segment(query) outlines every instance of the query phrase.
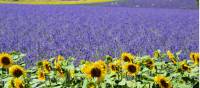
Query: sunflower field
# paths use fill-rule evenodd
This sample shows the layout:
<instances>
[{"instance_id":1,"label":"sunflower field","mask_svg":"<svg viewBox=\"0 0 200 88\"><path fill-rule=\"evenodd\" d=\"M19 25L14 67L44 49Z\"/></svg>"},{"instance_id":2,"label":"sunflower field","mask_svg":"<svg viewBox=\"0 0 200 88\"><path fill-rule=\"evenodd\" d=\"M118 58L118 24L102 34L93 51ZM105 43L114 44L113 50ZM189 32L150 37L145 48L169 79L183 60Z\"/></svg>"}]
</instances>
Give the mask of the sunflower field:
<instances>
[{"instance_id":1,"label":"sunflower field","mask_svg":"<svg viewBox=\"0 0 200 88\"><path fill-rule=\"evenodd\" d=\"M95 61L91 61L81 60L79 64L77 65L74 64L74 60L77 58L71 57L64 57L60 55L48 59L46 58L36 63L35 62L35 66L31 66L28 68L24 67L29 63L24 63L24 57L27 55L16 51L11 53L3 52L0 55L0 78L1 76L0 84L0 88L198 88L199 84L199 52L191 52L189 55L190 59L186 57L183 61L179 57L181 51L173 53L171 51L163 52L159 51L161 50L156 50L152 55L148 55L140 56L134 55L128 52L124 52L118 57L113 57L106 55L100 60Z\"/></svg>"}]
</instances>

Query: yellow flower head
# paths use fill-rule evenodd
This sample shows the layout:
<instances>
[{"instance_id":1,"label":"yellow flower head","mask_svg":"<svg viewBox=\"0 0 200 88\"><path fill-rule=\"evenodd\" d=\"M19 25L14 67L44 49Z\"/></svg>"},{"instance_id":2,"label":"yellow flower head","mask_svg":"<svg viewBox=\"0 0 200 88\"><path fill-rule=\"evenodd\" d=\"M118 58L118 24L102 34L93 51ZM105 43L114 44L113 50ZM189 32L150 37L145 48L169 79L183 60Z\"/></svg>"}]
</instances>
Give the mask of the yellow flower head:
<instances>
[{"instance_id":1,"label":"yellow flower head","mask_svg":"<svg viewBox=\"0 0 200 88\"><path fill-rule=\"evenodd\" d=\"M120 66L118 64L114 63L109 63L109 68L112 73L115 73L119 71L120 70Z\"/></svg>"},{"instance_id":2,"label":"yellow flower head","mask_svg":"<svg viewBox=\"0 0 200 88\"><path fill-rule=\"evenodd\" d=\"M45 73L49 73L51 70L51 66L49 61L45 60L43 61L43 65Z\"/></svg>"},{"instance_id":3,"label":"yellow flower head","mask_svg":"<svg viewBox=\"0 0 200 88\"><path fill-rule=\"evenodd\" d=\"M117 65L121 65L122 62L121 59L118 59L113 62L117 64Z\"/></svg>"},{"instance_id":4,"label":"yellow flower head","mask_svg":"<svg viewBox=\"0 0 200 88\"><path fill-rule=\"evenodd\" d=\"M121 55L121 59L125 62L133 62L131 61L135 58L134 57L132 54L127 52L123 52Z\"/></svg>"},{"instance_id":5,"label":"yellow flower head","mask_svg":"<svg viewBox=\"0 0 200 88\"><path fill-rule=\"evenodd\" d=\"M45 79L45 73L40 67L37 72L38 81L39 80L44 81Z\"/></svg>"},{"instance_id":6,"label":"yellow flower head","mask_svg":"<svg viewBox=\"0 0 200 88\"><path fill-rule=\"evenodd\" d=\"M101 68L106 69L106 65L104 61L100 60L97 61L93 64L99 65L97 66L101 66Z\"/></svg>"},{"instance_id":7,"label":"yellow flower head","mask_svg":"<svg viewBox=\"0 0 200 88\"><path fill-rule=\"evenodd\" d=\"M144 63L146 67L152 70L153 68L154 70L154 60L150 59L147 59L147 61L146 59Z\"/></svg>"},{"instance_id":8,"label":"yellow flower head","mask_svg":"<svg viewBox=\"0 0 200 88\"><path fill-rule=\"evenodd\" d=\"M139 73L140 69L140 66L138 64L128 63L123 66L123 68L124 68L126 73L130 76L135 76Z\"/></svg>"},{"instance_id":9,"label":"yellow flower head","mask_svg":"<svg viewBox=\"0 0 200 88\"><path fill-rule=\"evenodd\" d=\"M199 62L199 53L191 52L190 55L190 59L195 63L193 64L197 64L198 66Z\"/></svg>"},{"instance_id":10,"label":"yellow flower head","mask_svg":"<svg viewBox=\"0 0 200 88\"><path fill-rule=\"evenodd\" d=\"M159 87L164 88L172 88L172 86L168 78L165 77L160 75L158 75L154 77L154 79L155 83L159 85Z\"/></svg>"},{"instance_id":11,"label":"yellow flower head","mask_svg":"<svg viewBox=\"0 0 200 88\"><path fill-rule=\"evenodd\" d=\"M16 65L12 65L9 69L9 74L13 76L13 77L17 77L17 78L22 76L23 74L25 77L26 74L24 68L20 67L22 66Z\"/></svg>"},{"instance_id":12,"label":"yellow flower head","mask_svg":"<svg viewBox=\"0 0 200 88\"><path fill-rule=\"evenodd\" d=\"M90 67L92 63L85 63L81 69L81 73L82 72L85 74L89 74L90 68Z\"/></svg>"},{"instance_id":13,"label":"yellow flower head","mask_svg":"<svg viewBox=\"0 0 200 88\"><path fill-rule=\"evenodd\" d=\"M23 84L23 80L16 78L14 80L14 84L15 88L25 88Z\"/></svg>"},{"instance_id":14,"label":"yellow flower head","mask_svg":"<svg viewBox=\"0 0 200 88\"><path fill-rule=\"evenodd\" d=\"M196 64L199 64L199 53L197 53L196 52L195 57Z\"/></svg>"},{"instance_id":15,"label":"yellow flower head","mask_svg":"<svg viewBox=\"0 0 200 88\"><path fill-rule=\"evenodd\" d=\"M11 79L9 82L9 88L25 88L23 84L23 80L22 80L18 78L13 78L15 79Z\"/></svg>"},{"instance_id":16,"label":"yellow flower head","mask_svg":"<svg viewBox=\"0 0 200 88\"><path fill-rule=\"evenodd\" d=\"M180 69L183 71L190 71L191 69L186 62L187 61L181 61L180 64Z\"/></svg>"},{"instance_id":17,"label":"yellow flower head","mask_svg":"<svg viewBox=\"0 0 200 88\"><path fill-rule=\"evenodd\" d=\"M155 58L159 58L160 56L160 52L161 51L158 50L154 51L153 56Z\"/></svg>"},{"instance_id":18,"label":"yellow flower head","mask_svg":"<svg viewBox=\"0 0 200 88\"><path fill-rule=\"evenodd\" d=\"M11 55L7 53L4 52L0 54L0 67L4 68L8 68L13 64L13 60Z\"/></svg>"},{"instance_id":19,"label":"yellow flower head","mask_svg":"<svg viewBox=\"0 0 200 88\"><path fill-rule=\"evenodd\" d=\"M103 65L106 65L101 62L96 61L98 62L85 64L81 70L84 74L87 74L85 75L89 78L97 78L99 80L103 80L105 76L107 71L106 72L106 67Z\"/></svg>"},{"instance_id":20,"label":"yellow flower head","mask_svg":"<svg viewBox=\"0 0 200 88\"><path fill-rule=\"evenodd\" d=\"M190 59L193 61L195 61L195 54L196 53L192 52L190 54Z\"/></svg>"},{"instance_id":21,"label":"yellow flower head","mask_svg":"<svg viewBox=\"0 0 200 88\"><path fill-rule=\"evenodd\" d=\"M171 61L175 64L176 64L175 55L174 57L173 53L170 53L172 52L168 50L167 53L168 57L170 60Z\"/></svg>"},{"instance_id":22,"label":"yellow flower head","mask_svg":"<svg viewBox=\"0 0 200 88\"><path fill-rule=\"evenodd\" d=\"M63 61L64 59L64 57L60 55L57 56L57 61Z\"/></svg>"},{"instance_id":23,"label":"yellow flower head","mask_svg":"<svg viewBox=\"0 0 200 88\"><path fill-rule=\"evenodd\" d=\"M57 69L56 67L57 73L57 75L60 77L64 77L65 75L63 70L61 66L62 65L57 64Z\"/></svg>"}]
</instances>

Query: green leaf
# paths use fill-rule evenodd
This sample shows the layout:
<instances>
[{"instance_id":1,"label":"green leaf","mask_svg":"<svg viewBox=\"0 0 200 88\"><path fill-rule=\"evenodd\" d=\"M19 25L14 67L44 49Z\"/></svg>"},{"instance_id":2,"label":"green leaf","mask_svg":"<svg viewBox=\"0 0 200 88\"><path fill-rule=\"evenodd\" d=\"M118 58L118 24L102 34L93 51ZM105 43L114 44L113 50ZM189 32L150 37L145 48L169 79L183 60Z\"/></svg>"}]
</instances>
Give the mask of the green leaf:
<instances>
[{"instance_id":1,"label":"green leaf","mask_svg":"<svg viewBox=\"0 0 200 88\"><path fill-rule=\"evenodd\" d=\"M127 81L127 85L128 87L133 88L135 84L134 85L133 81Z\"/></svg>"},{"instance_id":2,"label":"green leaf","mask_svg":"<svg viewBox=\"0 0 200 88\"><path fill-rule=\"evenodd\" d=\"M175 55L178 56L180 55L182 51L181 50L177 52L176 51Z\"/></svg>"},{"instance_id":3,"label":"green leaf","mask_svg":"<svg viewBox=\"0 0 200 88\"><path fill-rule=\"evenodd\" d=\"M83 84L82 88L87 88L88 81L85 79L83 83Z\"/></svg>"},{"instance_id":4,"label":"green leaf","mask_svg":"<svg viewBox=\"0 0 200 88\"><path fill-rule=\"evenodd\" d=\"M119 81L119 85L125 85L126 83L126 79L124 77L120 83Z\"/></svg>"}]
</instances>

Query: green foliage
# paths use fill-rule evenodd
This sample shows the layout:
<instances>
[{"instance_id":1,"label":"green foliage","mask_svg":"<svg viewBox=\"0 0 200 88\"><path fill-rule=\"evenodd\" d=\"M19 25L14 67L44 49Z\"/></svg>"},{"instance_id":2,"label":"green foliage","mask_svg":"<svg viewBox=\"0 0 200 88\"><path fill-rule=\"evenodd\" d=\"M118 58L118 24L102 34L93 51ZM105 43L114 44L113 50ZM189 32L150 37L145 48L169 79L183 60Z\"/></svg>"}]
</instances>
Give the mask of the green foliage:
<instances>
[{"instance_id":1,"label":"green foliage","mask_svg":"<svg viewBox=\"0 0 200 88\"><path fill-rule=\"evenodd\" d=\"M187 60L185 61L189 66L192 69L189 71L178 71L181 67L182 66L181 62L179 58L181 51L174 54L177 60L177 64L175 64L171 62L167 62L162 59L166 58L164 59L168 58L166 54L164 53L159 52L161 56L157 57L151 57L150 55L142 56L143 57L136 56L132 62L135 63L140 64L140 69L139 73L135 76L130 76L123 72L124 68L120 71L115 73L111 73L109 70L109 63L112 63L119 59L106 55L104 58L105 63L107 63L107 72L105 77L104 80L99 81L96 77L91 79L86 76L81 70L86 63L93 63L93 62L86 61L82 61L76 68L74 65L75 58L71 57L68 57L67 59L60 61L55 57L56 58L50 58L48 61L51 69L49 73L45 73L45 80L40 80L38 79L38 75L37 73L39 68L45 68L44 65L43 61L39 61L37 66L31 67L28 69L26 69L26 77L22 77L19 79L23 80L23 86L26 88L66 88L70 87L79 88L88 88L93 86L97 88L151 88L159 88L159 85L156 84L154 78L155 76L160 74L170 79L170 83L172 84L173 88L197 88L198 84L199 84L198 79L199 73L199 67L192 62L191 60ZM0 73L1 77L0 84L0 88L4 87L5 88L12 88L10 80L13 80L13 77L8 74L8 69L2 68L0 68ZM27 55L19 52L13 52L9 54L11 54L13 59L15 63L23 67L26 65L23 59L23 58ZM147 67L146 66L144 61L148 60L149 58L155 62L153 63L155 67L156 68L152 70ZM58 75L59 73L58 67L56 67L56 63L60 65L61 66L60 68L63 72L63 76L61 77ZM124 64L119 65L123 67ZM123 63L122 60L121 63Z\"/></svg>"}]
</instances>

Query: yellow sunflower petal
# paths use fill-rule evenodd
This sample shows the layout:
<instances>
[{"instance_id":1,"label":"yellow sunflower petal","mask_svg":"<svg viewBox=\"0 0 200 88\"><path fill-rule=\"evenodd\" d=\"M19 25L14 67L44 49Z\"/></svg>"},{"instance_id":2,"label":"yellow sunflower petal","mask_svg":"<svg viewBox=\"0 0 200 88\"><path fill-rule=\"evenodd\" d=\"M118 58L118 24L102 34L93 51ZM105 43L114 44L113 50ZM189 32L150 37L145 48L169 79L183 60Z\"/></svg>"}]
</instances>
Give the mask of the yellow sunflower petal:
<instances>
[{"instance_id":1,"label":"yellow sunflower petal","mask_svg":"<svg viewBox=\"0 0 200 88\"><path fill-rule=\"evenodd\" d=\"M26 74L24 68L20 67L22 66L16 65L14 65L10 67L9 70L9 74L13 76L14 77L18 77L16 78L23 76L24 75L25 77Z\"/></svg>"},{"instance_id":2,"label":"yellow sunflower petal","mask_svg":"<svg viewBox=\"0 0 200 88\"><path fill-rule=\"evenodd\" d=\"M139 73L140 69L140 66L138 64L128 63L123 66L123 68L124 68L126 73L130 76L135 76Z\"/></svg>"},{"instance_id":3,"label":"yellow sunflower petal","mask_svg":"<svg viewBox=\"0 0 200 88\"><path fill-rule=\"evenodd\" d=\"M170 60L171 61L172 61L175 65L176 63L175 57L172 52L168 50L167 53L168 57Z\"/></svg>"},{"instance_id":4,"label":"yellow sunflower petal","mask_svg":"<svg viewBox=\"0 0 200 88\"><path fill-rule=\"evenodd\" d=\"M0 67L4 68L8 68L13 64L13 60L11 55L5 52L4 52L0 54Z\"/></svg>"},{"instance_id":5,"label":"yellow sunflower petal","mask_svg":"<svg viewBox=\"0 0 200 88\"><path fill-rule=\"evenodd\" d=\"M15 88L24 88L23 81L23 80L16 78L14 80L14 84Z\"/></svg>"},{"instance_id":6,"label":"yellow sunflower petal","mask_svg":"<svg viewBox=\"0 0 200 88\"><path fill-rule=\"evenodd\" d=\"M45 73L40 67L37 72L38 81L39 80L44 81L45 79Z\"/></svg>"},{"instance_id":7,"label":"yellow sunflower petal","mask_svg":"<svg viewBox=\"0 0 200 88\"><path fill-rule=\"evenodd\" d=\"M51 65L49 61L45 60L43 61L43 65L45 73L49 73L51 70Z\"/></svg>"},{"instance_id":8,"label":"yellow sunflower petal","mask_svg":"<svg viewBox=\"0 0 200 88\"><path fill-rule=\"evenodd\" d=\"M121 59L125 62L133 62L131 61L135 58L134 57L132 54L127 52L123 52L121 55Z\"/></svg>"},{"instance_id":9,"label":"yellow sunflower petal","mask_svg":"<svg viewBox=\"0 0 200 88\"><path fill-rule=\"evenodd\" d=\"M154 79L155 83L159 85L159 87L164 88L171 88L172 86L168 78L167 78L164 76L158 75L154 77Z\"/></svg>"}]
</instances>

